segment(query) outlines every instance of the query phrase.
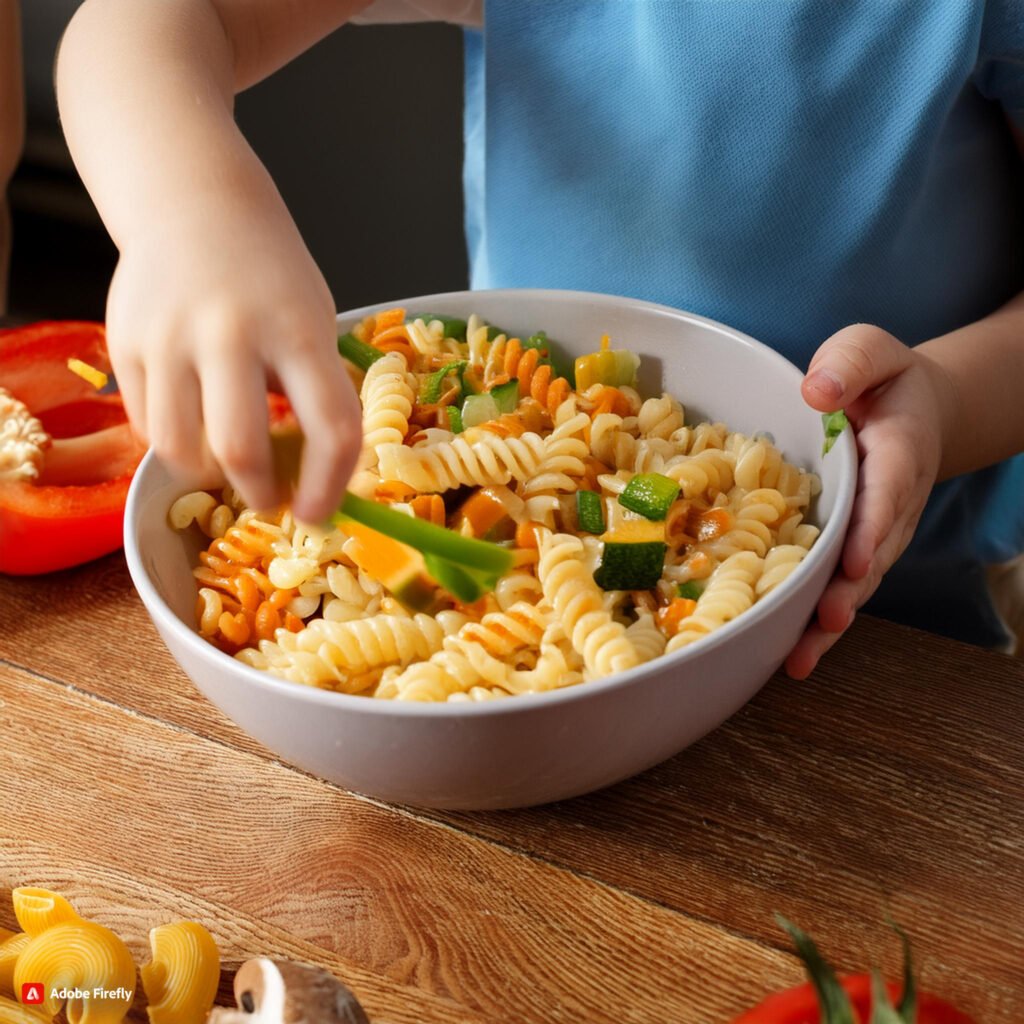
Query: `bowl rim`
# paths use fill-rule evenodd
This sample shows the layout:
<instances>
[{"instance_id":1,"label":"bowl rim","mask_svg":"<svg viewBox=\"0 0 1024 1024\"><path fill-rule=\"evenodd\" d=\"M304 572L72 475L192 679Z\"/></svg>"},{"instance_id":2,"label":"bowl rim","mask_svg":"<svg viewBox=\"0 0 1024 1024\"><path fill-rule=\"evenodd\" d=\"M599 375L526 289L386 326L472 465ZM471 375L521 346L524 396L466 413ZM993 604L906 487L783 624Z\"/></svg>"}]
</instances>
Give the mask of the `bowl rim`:
<instances>
[{"instance_id":1,"label":"bowl rim","mask_svg":"<svg viewBox=\"0 0 1024 1024\"><path fill-rule=\"evenodd\" d=\"M457 702L423 702L374 699L292 682L246 665L212 645L179 618L159 593L144 565L136 540L143 501L143 484L158 459L153 451L147 452L133 478L127 498L124 526L124 545L129 574L147 610L160 627L214 668L240 673L240 677L269 692L315 705L360 713L449 719L475 715L500 715L524 713L586 699L639 683L647 677L668 672L754 628L761 620L782 606L794 592L790 583L808 575L843 541L854 502L858 468L857 451L852 429L843 431L829 454L841 462L838 491L832 513L812 548L787 580L742 615L685 648L600 679L553 690L517 695L513 699ZM572 290L514 289L460 290L374 303L337 314L338 326L379 310L401 306L408 309L475 295L520 300L543 299L618 308L636 308L714 330L778 363L783 372L804 377L799 368L777 351L738 330L713 319L665 305L628 297Z\"/></svg>"}]
</instances>

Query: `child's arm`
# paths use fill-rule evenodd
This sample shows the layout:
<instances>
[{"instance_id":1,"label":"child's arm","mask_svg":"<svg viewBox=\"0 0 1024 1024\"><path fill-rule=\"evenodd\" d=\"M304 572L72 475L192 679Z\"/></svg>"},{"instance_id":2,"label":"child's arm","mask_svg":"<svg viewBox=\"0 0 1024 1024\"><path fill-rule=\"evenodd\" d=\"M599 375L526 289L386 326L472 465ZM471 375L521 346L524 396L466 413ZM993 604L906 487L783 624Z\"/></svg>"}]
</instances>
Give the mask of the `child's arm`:
<instances>
[{"instance_id":1,"label":"child's arm","mask_svg":"<svg viewBox=\"0 0 1024 1024\"><path fill-rule=\"evenodd\" d=\"M0 316L6 311L8 274L10 249L10 222L6 196L7 185L20 158L24 134L24 108L18 0L0 0Z\"/></svg>"},{"instance_id":2,"label":"child's arm","mask_svg":"<svg viewBox=\"0 0 1024 1024\"><path fill-rule=\"evenodd\" d=\"M112 361L133 423L167 462L194 467L203 446L203 426L212 456L251 505L264 508L279 499L272 481L265 395L267 379L279 382L291 398L308 440L295 507L300 518L321 520L335 507L358 454L361 432L357 398L335 349L335 303L271 179L238 130L232 117L233 95L278 68L366 5L363 0L88 0L71 20L58 54L57 85L62 122L78 168L121 254L106 308Z\"/></svg>"}]
</instances>

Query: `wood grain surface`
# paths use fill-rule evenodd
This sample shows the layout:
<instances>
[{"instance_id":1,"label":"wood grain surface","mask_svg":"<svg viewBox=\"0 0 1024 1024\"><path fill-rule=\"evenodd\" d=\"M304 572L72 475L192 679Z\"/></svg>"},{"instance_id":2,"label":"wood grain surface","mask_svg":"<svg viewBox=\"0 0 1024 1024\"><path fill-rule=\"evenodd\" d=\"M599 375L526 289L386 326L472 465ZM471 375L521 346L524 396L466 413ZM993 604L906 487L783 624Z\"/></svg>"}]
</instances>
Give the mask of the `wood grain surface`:
<instances>
[{"instance_id":1,"label":"wood grain surface","mask_svg":"<svg viewBox=\"0 0 1024 1024\"><path fill-rule=\"evenodd\" d=\"M861 619L806 684L777 677L737 716L702 742L642 776L588 797L524 811L483 813L415 812L367 801L282 764L199 696L165 651L131 587L120 556L39 580L0 579L0 926L11 926L9 889L22 884L50 885L123 936L143 963L149 926L188 916L208 925L225 955L224 998L236 963L257 952L322 964L351 985L375 1021L605 1021L722 1024L774 988L798 982L801 973L771 915L777 909L809 928L841 970L859 970L876 963L897 974L899 946L883 923L888 911L912 933L925 987L955 1001L981 1024L1017 1024L1024 1019L1024 665L1011 659L875 620Z\"/></svg>"}]
</instances>

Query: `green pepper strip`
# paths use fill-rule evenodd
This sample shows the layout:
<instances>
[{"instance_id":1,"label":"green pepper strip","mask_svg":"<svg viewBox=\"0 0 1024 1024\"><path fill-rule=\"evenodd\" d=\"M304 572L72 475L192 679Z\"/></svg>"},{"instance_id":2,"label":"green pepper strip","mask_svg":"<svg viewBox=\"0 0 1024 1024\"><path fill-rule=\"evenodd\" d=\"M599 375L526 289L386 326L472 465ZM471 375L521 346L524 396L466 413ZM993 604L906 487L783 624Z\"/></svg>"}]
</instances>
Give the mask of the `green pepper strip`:
<instances>
[{"instance_id":1,"label":"green pepper strip","mask_svg":"<svg viewBox=\"0 0 1024 1024\"><path fill-rule=\"evenodd\" d=\"M832 448L835 442L849 423L843 409L835 412L822 414L822 418L825 436L823 446L822 454L826 455Z\"/></svg>"},{"instance_id":2,"label":"green pepper strip","mask_svg":"<svg viewBox=\"0 0 1024 1024\"><path fill-rule=\"evenodd\" d=\"M433 554L427 553L424 557L424 563L428 573L441 587L460 600L466 602L476 601L485 593L493 590L497 584L498 576L476 572L464 566L452 562Z\"/></svg>"},{"instance_id":3,"label":"green pepper strip","mask_svg":"<svg viewBox=\"0 0 1024 1024\"><path fill-rule=\"evenodd\" d=\"M461 377L462 370L467 366L467 360L450 362L440 369L426 377L423 381L421 387L420 401L424 404L430 404L435 403L440 399L444 381L449 374L456 373Z\"/></svg>"},{"instance_id":4,"label":"green pepper strip","mask_svg":"<svg viewBox=\"0 0 1024 1024\"><path fill-rule=\"evenodd\" d=\"M346 492L341 508L333 517L335 522L348 518L427 554L431 554L463 566L468 566L479 573L500 575L512 568L514 557L511 552L492 543L462 536L453 531L396 511L380 503Z\"/></svg>"},{"instance_id":5,"label":"green pepper strip","mask_svg":"<svg viewBox=\"0 0 1024 1024\"><path fill-rule=\"evenodd\" d=\"M346 333L338 336L337 343L339 353L363 371L368 370L371 365L379 359L383 357L385 353L360 340L350 333Z\"/></svg>"}]
</instances>

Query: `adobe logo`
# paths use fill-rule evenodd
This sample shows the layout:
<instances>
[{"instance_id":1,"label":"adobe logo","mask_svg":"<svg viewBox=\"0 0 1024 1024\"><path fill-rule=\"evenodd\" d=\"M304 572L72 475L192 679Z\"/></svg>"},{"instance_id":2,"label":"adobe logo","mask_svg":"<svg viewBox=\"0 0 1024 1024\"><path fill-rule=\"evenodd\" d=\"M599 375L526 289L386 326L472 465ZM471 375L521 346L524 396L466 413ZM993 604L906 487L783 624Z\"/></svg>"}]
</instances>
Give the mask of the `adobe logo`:
<instances>
[{"instance_id":1,"label":"adobe logo","mask_svg":"<svg viewBox=\"0 0 1024 1024\"><path fill-rule=\"evenodd\" d=\"M44 1003L44 987L42 983L23 983L21 987L21 1002L26 1005L37 1005Z\"/></svg>"}]
</instances>

